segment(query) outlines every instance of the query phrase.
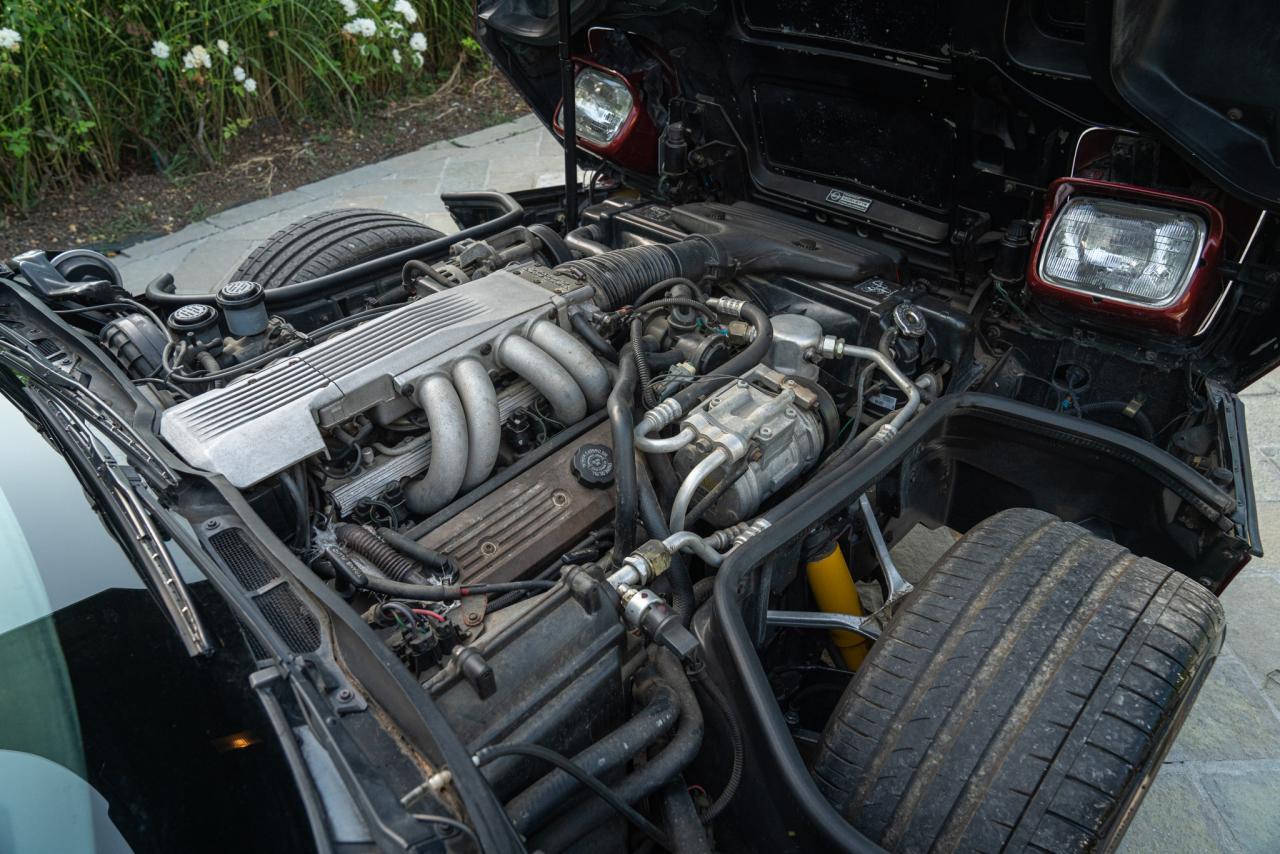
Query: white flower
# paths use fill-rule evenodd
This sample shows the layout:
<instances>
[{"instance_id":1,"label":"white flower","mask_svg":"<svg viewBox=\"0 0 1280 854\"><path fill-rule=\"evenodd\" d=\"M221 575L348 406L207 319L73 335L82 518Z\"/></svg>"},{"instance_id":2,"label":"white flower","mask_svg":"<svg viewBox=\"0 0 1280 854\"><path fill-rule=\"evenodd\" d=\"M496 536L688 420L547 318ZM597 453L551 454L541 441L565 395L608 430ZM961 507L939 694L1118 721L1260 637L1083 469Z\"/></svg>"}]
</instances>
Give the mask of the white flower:
<instances>
[{"instance_id":1,"label":"white flower","mask_svg":"<svg viewBox=\"0 0 1280 854\"><path fill-rule=\"evenodd\" d=\"M338 0L344 11L347 17L352 18L358 14L358 8L356 0Z\"/></svg>"},{"instance_id":2,"label":"white flower","mask_svg":"<svg viewBox=\"0 0 1280 854\"><path fill-rule=\"evenodd\" d=\"M391 53L393 61L396 65L400 64L402 59L400 51L396 48L393 48Z\"/></svg>"},{"instance_id":3,"label":"white flower","mask_svg":"<svg viewBox=\"0 0 1280 854\"><path fill-rule=\"evenodd\" d=\"M230 45L225 39L218 39L216 42L217 49L225 56L229 55Z\"/></svg>"},{"instance_id":4,"label":"white flower","mask_svg":"<svg viewBox=\"0 0 1280 854\"><path fill-rule=\"evenodd\" d=\"M242 84L245 91L250 94L254 94L257 89L257 83L255 79L251 77L247 77Z\"/></svg>"},{"instance_id":5,"label":"white flower","mask_svg":"<svg viewBox=\"0 0 1280 854\"><path fill-rule=\"evenodd\" d=\"M409 41L410 48L416 52L420 53L425 52L428 46L426 36L421 32L414 32Z\"/></svg>"},{"instance_id":6,"label":"white flower","mask_svg":"<svg viewBox=\"0 0 1280 854\"><path fill-rule=\"evenodd\" d=\"M10 28L0 28L0 50L6 50L11 52L15 52L19 51L22 40L21 36L17 31Z\"/></svg>"},{"instance_id":7,"label":"white flower","mask_svg":"<svg viewBox=\"0 0 1280 854\"><path fill-rule=\"evenodd\" d=\"M354 35L368 37L373 37L377 31L377 25L372 19L366 18L357 18L343 25L343 30L348 33Z\"/></svg>"},{"instance_id":8,"label":"white flower","mask_svg":"<svg viewBox=\"0 0 1280 854\"><path fill-rule=\"evenodd\" d=\"M399 13L409 25L417 22L418 18L418 13L409 0L396 0L393 7L393 11Z\"/></svg>"},{"instance_id":9,"label":"white flower","mask_svg":"<svg viewBox=\"0 0 1280 854\"><path fill-rule=\"evenodd\" d=\"M390 37L394 39L398 39L402 38L405 32L404 26L397 21L392 20L386 23L387 30Z\"/></svg>"},{"instance_id":10,"label":"white flower","mask_svg":"<svg viewBox=\"0 0 1280 854\"><path fill-rule=\"evenodd\" d=\"M424 58L422 54L418 53L414 53L413 58L415 66L419 68L423 67L424 63Z\"/></svg>"},{"instance_id":11,"label":"white flower","mask_svg":"<svg viewBox=\"0 0 1280 854\"><path fill-rule=\"evenodd\" d=\"M165 43L161 41L154 41L150 49L150 53L155 57L162 60L169 58L171 52L169 46Z\"/></svg>"},{"instance_id":12,"label":"white flower","mask_svg":"<svg viewBox=\"0 0 1280 854\"><path fill-rule=\"evenodd\" d=\"M243 83L246 81L246 73L242 66L236 65L233 69L232 74L236 82Z\"/></svg>"},{"instance_id":13,"label":"white flower","mask_svg":"<svg viewBox=\"0 0 1280 854\"><path fill-rule=\"evenodd\" d=\"M185 69L210 68L212 63L211 56L207 50L201 45L194 45L183 57L183 65Z\"/></svg>"}]
</instances>

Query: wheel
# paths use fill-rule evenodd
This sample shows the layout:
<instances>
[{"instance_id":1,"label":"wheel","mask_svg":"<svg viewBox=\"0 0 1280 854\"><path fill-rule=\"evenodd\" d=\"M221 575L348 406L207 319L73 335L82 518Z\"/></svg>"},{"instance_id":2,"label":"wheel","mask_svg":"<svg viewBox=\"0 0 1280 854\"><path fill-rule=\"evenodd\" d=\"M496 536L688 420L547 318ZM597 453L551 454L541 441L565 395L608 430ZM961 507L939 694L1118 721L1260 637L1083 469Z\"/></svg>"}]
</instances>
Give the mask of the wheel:
<instances>
[{"instance_id":1,"label":"wheel","mask_svg":"<svg viewBox=\"0 0 1280 854\"><path fill-rule=\"evenodd\" d=\"M359 263L441 237L442 233L405 216L373 209L352 208L322 212L308 216L270 236L248 256L233 274L231 281L244 280L254 281L268 289L308 280L353 266Z\"/></svg>"},{"instance_id":2,"label":"wheel","mask_svg":"<svg viewBox=\"0 0 1280 854\"><path fill-rule=\"evenodd\" d=\"M812 771L821 790L852 824L890 851L1053 851L1109 850L1117 844L1222 645L1225 618L1217 598L1189 578L1041 511L1014 509L989 518L965 535L938 561L898 611L847 688L821 738Z\"/></svg>"}]
</instances>

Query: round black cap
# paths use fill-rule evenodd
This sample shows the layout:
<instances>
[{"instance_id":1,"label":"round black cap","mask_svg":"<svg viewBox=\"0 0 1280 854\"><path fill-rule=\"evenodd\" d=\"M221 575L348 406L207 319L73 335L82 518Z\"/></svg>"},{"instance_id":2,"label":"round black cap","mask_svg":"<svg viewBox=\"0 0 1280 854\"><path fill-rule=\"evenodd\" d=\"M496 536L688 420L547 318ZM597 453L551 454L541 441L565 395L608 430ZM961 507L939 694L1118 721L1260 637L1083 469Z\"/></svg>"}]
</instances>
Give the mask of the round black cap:
<instances>
[{"instance_id":1,"label":"round black cap","mask_svg":"<svg viewBox=\"0 0 1280 854\"><path fill-rule=\"evenodd\" d=\"M224 307L232 307L249 304L255 304L263 300L264 294L262 286L256 282L248 281L234 281L224 284L219 290L217 296L217 302Z\"/></svg>"},{"instance_id":2,"label":"round black cap","mask_svg":"<svg viewBox=\"0 0 1280 854\"><path fill-rule=\"evenodd\" d=\"M574 475L581 484L590 488L604 488L614 481L614 460L611 448L601 444L586 444L577 448L571 461L571 468Z\"/></svg>"},{"instance_id":3,"label":"round black cap","mask_svg":"<svg viewBox=\"0 0 1280 854\"><path fill-rule=\"evenodd\" d=\"M168 327L178 332L199 331L209 327L217 321L217 311L211 306L199 303L194 303L181 306L171 313L167 320Z\"/></svg>"}]
</instances>

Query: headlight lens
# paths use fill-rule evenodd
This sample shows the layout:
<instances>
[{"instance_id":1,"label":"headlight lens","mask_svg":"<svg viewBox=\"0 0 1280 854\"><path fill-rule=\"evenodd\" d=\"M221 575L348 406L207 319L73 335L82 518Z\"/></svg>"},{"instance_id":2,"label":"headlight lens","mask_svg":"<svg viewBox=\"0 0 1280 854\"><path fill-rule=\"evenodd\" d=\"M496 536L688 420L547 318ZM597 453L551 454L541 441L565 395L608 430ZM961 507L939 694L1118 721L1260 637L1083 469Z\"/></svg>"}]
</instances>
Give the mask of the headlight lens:
<instances>
[{"instance_id":1,"label":"headlight lens","mask_svg":"<svg viewBox=\"0 0 1280 854\"><path fill-rule=\"evenodd\" d=\"M1077 197L1069 200L1054 218L1041 254L1039 276L1046 282L1058 286L1155 307L1165 306L1177 301L1187 289L1204 246L1207 227L1205 220L1192 212L1156 208L1112 199Z\"/></svg>"},{"instance_id":2,"label":"headlight lens","mask_svg":"<svg viewBox=\"0 0 1280 854\"><path fill-rule=\"evenodd\" d=\"M622 79L598 69L588 67L580 71L575 82L576 116L576 133L579 138L601 146L609 145L618 137L634 106L634 99L627 83Z\"/></svg>"}]
</instances>

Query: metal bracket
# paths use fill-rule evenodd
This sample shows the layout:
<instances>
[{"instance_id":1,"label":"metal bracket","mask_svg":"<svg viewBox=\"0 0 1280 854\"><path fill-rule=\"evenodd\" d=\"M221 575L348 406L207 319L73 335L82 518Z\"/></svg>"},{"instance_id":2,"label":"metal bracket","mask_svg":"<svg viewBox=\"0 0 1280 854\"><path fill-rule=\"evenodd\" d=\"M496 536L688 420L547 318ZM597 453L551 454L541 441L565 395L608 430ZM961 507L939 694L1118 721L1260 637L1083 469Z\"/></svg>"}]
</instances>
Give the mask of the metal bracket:
<instances>
[{"instance_id":1,"label":"metal bracket","mask_svg":"<svg viewBox=\"0 0 1280 854\"><path fill-rule=\"evenodd\" d=\"M875 641L879 639L880 633L873 618L839 613L768 610L766 620L768 625L802 628L851 631Z\"/></svg>"},{"instance_id":2,"label":"metal bracket","mask_svg":"<svg viewBox=\"0 0 1280 854\"><path fill-rule=\"evenodd\" d=\"M879 562L885 579L888 592L885 605L890 605L912 591L915 587L904 579L893 562L882 532L867 495L864 493L857 501L864 518L868 533L871 538L873 549Z\"/></svg>"}]
</instances>

